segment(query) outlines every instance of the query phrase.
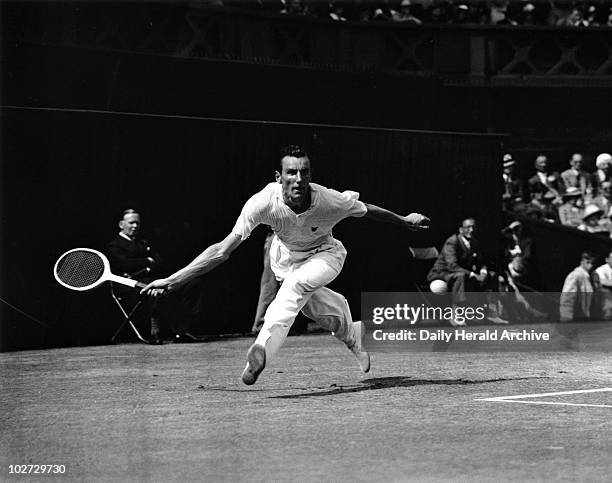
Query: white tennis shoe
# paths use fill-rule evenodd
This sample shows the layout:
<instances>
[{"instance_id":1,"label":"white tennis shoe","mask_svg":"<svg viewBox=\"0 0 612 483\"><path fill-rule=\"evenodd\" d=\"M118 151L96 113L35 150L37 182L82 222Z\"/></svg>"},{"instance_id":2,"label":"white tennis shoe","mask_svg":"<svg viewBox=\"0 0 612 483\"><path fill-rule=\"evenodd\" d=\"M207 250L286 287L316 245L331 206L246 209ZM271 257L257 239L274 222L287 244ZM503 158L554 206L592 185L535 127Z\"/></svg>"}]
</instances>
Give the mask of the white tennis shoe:
<instances>
[{"instance_id":1,"label":"white tennis shoe","mask_svg":"<svg viewBox=\"0 0 612 483\"><path fill-rule=\"evenodd\" d=\"M368 352L362 349L362 345L363 323L359 321L360 322L353 322L353 324L355 335L355 342L351 348L347 346L356 357L360 367L363 372L365 373L369 372L370 368L370 356Z\"/></svg>"},{"instance_id":2,"label":"white tennis shoe","mask_svg":"<svg viewBox=\"0 0 612 483\"><path fill-rule=\"evenodd\" d=\"M253 344L249 349L247 353L247 364L241 376L243 383L247 385L253 385L262 371L264 370L266 361L265 348L259 344Z\"/></svg>"}]
</instances>

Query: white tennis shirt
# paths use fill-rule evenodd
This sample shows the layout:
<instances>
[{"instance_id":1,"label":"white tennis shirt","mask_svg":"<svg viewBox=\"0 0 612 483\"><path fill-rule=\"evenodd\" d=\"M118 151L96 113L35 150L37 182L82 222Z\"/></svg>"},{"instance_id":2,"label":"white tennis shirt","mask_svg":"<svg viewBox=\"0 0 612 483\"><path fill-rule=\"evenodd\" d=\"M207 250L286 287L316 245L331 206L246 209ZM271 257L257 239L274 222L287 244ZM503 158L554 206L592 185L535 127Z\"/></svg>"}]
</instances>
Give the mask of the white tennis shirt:
<instances>
[{"instance_id":1,"label":"white tennis shirt","mask_svg":"<svg viewBox=\"0 0 612 483\"><path fill-rule=\"evenodd\" d=\"M282 185L278 183L270 183L263 189L251 197L244 206L232 232L245 240L256 226L260 224L266 224L270 226L284 246L292 252L308 252L324 244L333 242L332 229L337 223L348 217L363 217L367 211L365 204L358 200L359 193L352 191L339 192L314 183L310 183L311 197L311 206L303 213L297 214L288 207L283 200Z\"/></svg>"}]
</instances>

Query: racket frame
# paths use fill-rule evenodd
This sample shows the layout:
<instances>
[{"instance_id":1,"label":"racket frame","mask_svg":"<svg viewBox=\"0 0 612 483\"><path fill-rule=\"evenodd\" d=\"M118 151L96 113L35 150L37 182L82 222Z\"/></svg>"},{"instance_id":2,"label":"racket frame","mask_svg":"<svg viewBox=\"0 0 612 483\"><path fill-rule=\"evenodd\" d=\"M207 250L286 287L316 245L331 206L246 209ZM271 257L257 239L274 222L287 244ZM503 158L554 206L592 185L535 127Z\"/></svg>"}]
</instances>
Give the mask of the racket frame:
<instances>
[{"instance_id":1,"label":"racket frame","mask_svg":"<svg viewBox=\"0 0 612 483\"><path fill-rule=\"evenodd\" d=\"M111 272L109 260L104 254L96 250L88 248L74 248L62 254L55 263L53 271L56 281L62 286L71 290L80 291L85 291L93 289L107 281L114 282L134 288L144 288L146 285L136 280L115 275ZM58 266L61 260L66 256L75 251L85 251L90 252L98 256L102 260L103 266L103 272L100 278L92 284L82 287L75 287L67 284L60 279L57 272Z\"/></svg>"}]
</instances>

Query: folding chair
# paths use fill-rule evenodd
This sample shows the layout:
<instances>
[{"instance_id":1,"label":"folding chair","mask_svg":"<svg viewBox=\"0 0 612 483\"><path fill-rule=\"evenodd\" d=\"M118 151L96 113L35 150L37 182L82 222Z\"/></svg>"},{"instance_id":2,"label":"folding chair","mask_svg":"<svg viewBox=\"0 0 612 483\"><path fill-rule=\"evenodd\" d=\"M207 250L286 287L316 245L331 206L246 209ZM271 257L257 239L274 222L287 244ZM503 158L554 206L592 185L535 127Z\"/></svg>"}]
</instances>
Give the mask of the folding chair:
<instances>
[{"instance_id":1,"label":"folding chair","mask_svg":"<svg viewBox=\"0 0 612 483\"><path fill-rule=\"evenodd\" d=\"M433 264L439 255L439 252L435 246L431 246L423 248L408 247L411 253L415 262L412 267L416 271L415 276L415 288L421 295L427 304L432 305L426 294L429 290L429 284L426 283L426 277Z\"/></svg>"},{"instance_id":2,"label":"folding chair","mask_svg":"<svg viewBox=\"0 0 612 483\"><path fill-rule=\"evenodd\" d=\"M114 289L114 283L109 283L110 287L111 295L113 299L119 308L125 319L119 327L111 339L112 342L114 342L121 331L128 323L137 337L140 341L146 344L150 344L150 341L143 338L132 321L131 318L132 316L140 306L142 303L142 299L138 301L130 311L128 314L121 303L121 299L115 294Z\"/></svg>"}]
</instances>

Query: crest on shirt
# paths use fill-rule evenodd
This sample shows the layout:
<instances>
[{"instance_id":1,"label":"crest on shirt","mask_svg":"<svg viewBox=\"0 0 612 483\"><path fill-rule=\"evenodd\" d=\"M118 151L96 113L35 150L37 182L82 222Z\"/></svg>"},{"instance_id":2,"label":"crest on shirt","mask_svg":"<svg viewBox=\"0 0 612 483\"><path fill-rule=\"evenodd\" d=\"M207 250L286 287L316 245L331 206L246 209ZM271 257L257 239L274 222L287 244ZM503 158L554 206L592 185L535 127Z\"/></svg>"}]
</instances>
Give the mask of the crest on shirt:
<instances>
[{"instance_id":1,"label":"crest on shirt","mask_svg":"<svg viewBox=\"0 0 612 483\"><path fill-rule=\"evenodd\" d=\"M317 227L311 227L311 231L314 232L319 228Z\"/></svg>"}]
</instances>

